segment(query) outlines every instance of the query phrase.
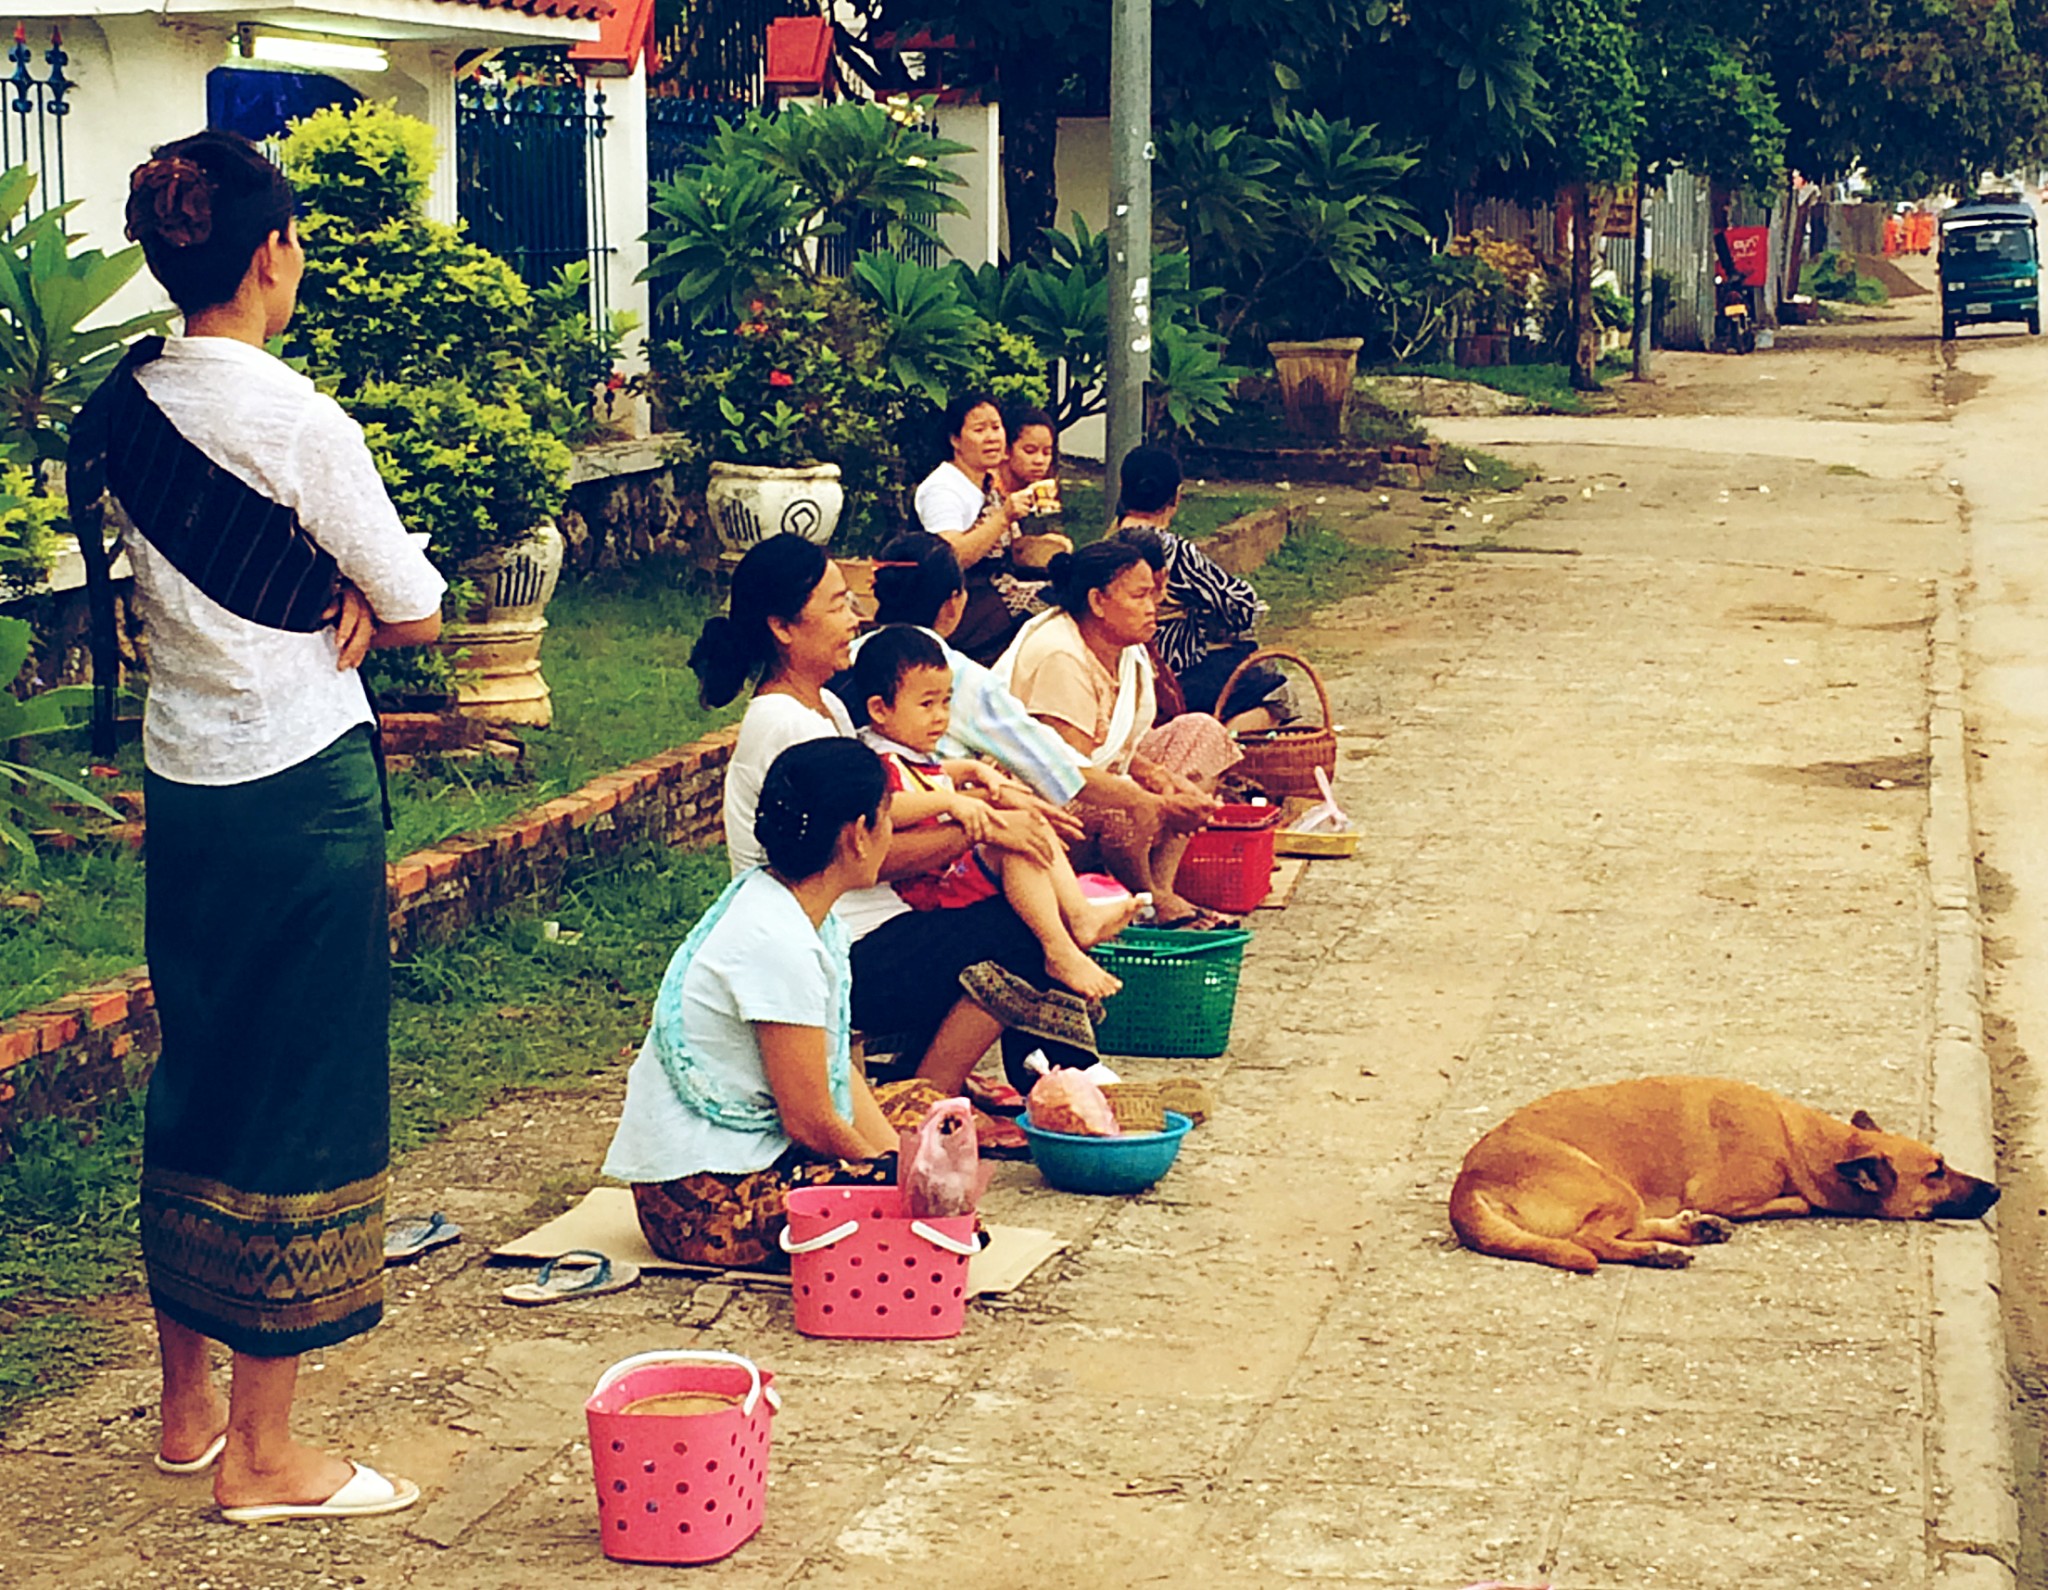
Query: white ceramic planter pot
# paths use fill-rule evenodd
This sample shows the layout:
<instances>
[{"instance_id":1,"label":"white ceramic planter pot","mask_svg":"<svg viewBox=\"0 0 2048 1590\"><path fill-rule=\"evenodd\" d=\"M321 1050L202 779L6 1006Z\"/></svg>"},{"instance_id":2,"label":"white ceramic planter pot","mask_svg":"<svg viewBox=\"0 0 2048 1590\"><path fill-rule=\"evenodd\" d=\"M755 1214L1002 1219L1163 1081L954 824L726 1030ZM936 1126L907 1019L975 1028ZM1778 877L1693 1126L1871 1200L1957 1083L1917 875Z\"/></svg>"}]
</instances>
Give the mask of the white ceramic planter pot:
<instances>
[{"instance_id":1,"label":"white ceramic planter pot","mask_svg":"<svg viewBox=\"0 0 2048 1590\"><path fill-rule=\"evenodd\" d=\"M706 491L706 505L723 549L740 554L764 538L783 533L791 533L820 545L828 544L845 502L837 464L782 468L713 462Z\"/></svg>"},{"instance_id":2,"label":"white ceramic planter pot","mask_svg":"<svg viewBox=\"0 0 2048 1590\"><path fill-rule=\"evenodd\" d=\"M457 710L469 718L511 725L548 727L552 716L550 690L541 672L539 653L547 623L543 613L558 584L564 557L564 539L553 524L543 524L524 543L471 561L459 571L483 592L482 609L444 625L439 644L445 651L464 653L459 663Z\"/></svg>"}]
</instances>

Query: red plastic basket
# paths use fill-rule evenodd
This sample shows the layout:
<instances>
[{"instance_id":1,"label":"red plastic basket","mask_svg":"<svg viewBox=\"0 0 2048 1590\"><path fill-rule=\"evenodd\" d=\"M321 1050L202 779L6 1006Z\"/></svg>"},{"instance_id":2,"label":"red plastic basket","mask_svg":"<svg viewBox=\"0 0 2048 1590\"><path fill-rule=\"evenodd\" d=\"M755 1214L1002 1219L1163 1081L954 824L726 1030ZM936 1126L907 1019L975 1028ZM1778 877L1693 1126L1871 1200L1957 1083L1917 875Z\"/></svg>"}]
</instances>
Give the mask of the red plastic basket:
<instances>
[{"instance_id":1,"label":"red plastic basket","mask_svg":"<svg viewBox=\"0 0 2048 1590\"><path fill-rule=\"evenodd\" d=\"M1284 814L1278 806L1224 805L1208 827L1194 835L1184 855L1175 881L1175 891L1195 905L1239 915L1257 908L1271 890L1275 851L1275 831Z\"/></svg>"},{"instance_id":2,"label":"red plastic basket","mask_svg":"<svg viewBox=\"0 0 2048 1590\"><path fill-rule=\"evenodd\" d=\"M729 1555L760 1529L764 1509L772 1415L780 1404L771 1379L746 1358L723 1352L649 1352L625 1359L604 1372L586 1404L604 1555L621 1561L681 1564L709 1562ZM735 1398L729 1408L699 1414L625 1414L621 1409L648 1396L697 1392Z\"/></svg>"},{"instance_id":3,"label":"red plastic basket","mask_svg":"<svg viewBox=\"0 0 2048 1590\"><path fill-rule=\"evenodd\" d=\"M795 1188L786 1195L787 1223L780 1242L790 1256L796 1330L805 1335L824 1338L921 1340L958 1336L964 1325L968 1262L975 1250L973 1215L911 1219L904 1214L900 1189L884 1186Z\"/></svg>"}]
</instances>

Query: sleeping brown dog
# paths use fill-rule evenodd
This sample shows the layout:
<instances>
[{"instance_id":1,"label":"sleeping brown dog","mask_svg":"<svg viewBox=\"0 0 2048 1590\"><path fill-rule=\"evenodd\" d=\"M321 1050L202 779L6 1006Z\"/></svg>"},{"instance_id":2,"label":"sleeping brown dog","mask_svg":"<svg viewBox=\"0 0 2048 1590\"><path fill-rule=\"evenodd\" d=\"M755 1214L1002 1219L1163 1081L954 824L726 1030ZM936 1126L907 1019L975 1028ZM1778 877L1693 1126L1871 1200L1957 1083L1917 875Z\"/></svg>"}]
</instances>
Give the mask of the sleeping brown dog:
<instances>
[{"instance_id":1,"label":"sleeping brown dog","mask_svg":"<svg viewBox=\"0 0 2048 1590\"><path fill-rule=\"evenodd\" d=\"M2000 1195L1995 1185L1950 1169L1934 1148L1882 1130L1860 1110L1847 1123L1753 1085L1720 1079L1675 1075L1558 1092L1527 1105L1484 1136L1467 1154L1450 1197L1450 1220L1464 1245L1488 1254L1592 1273L1602 1261L1669 1267L1686 1266L1692 1246L1727 1241L1732 1221L1823 1214L1902 1220L1973 1219L1988 1211Z\"/></svg>"}]
</instances>

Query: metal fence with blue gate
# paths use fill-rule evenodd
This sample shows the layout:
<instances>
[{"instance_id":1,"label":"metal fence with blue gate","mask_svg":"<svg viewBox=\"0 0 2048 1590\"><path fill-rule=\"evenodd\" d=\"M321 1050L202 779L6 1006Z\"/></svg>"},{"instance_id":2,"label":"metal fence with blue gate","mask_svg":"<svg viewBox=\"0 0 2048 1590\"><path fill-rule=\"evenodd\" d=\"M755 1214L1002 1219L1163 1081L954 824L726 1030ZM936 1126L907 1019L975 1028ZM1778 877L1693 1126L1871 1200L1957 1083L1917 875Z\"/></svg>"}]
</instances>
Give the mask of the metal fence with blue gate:
<instances>
[{"instance_id":1,"label":"metal fence with blue gate","mask_svg":"<svg viewBox=\"0 0 2048 1590\"><path fill-rule=\"evenodd\" d=\"M581 262L589 265L589 300L592 326L603 326L608 308L607 265L611 252L604 201L604 138L610 118L600 85L574 80L515 82L470 79L457 84L457 146L459 211L474 240L506 260L531 287L549 286L564 267Z\"/></svg>"}]
</instances>

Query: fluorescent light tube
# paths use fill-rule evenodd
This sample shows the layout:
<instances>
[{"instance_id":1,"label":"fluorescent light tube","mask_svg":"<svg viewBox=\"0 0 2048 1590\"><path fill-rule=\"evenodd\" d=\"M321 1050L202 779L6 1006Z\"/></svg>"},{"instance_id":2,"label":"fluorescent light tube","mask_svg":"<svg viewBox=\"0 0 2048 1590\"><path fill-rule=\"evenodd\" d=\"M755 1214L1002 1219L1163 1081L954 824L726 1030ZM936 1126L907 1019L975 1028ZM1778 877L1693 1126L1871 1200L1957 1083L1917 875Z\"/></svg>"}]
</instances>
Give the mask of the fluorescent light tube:
<instances>
[{"instance_id":1,"label":"fluorescent light tube","mask_svg":"<svg viewBox=\"0 0 2048 1590\"><path fill-rule=\"evenodd\" d=\"M313 69L331 69L374 73L386 71L389 65L387 51L374 45L346 43L257 32L250 41L247 54L254 60Z\"/></svg>"}]
</instances>

